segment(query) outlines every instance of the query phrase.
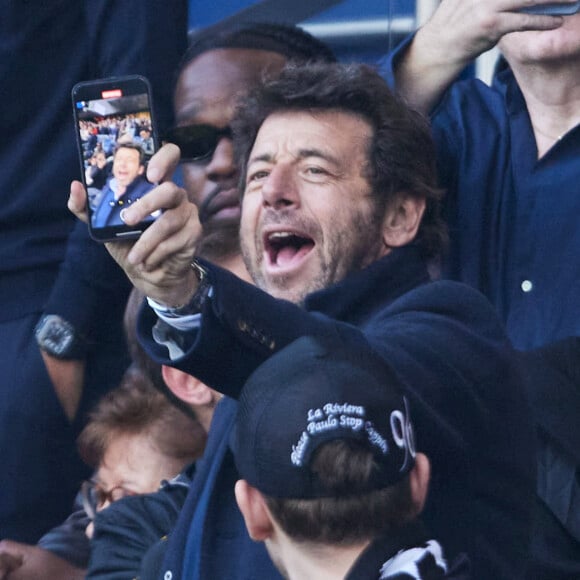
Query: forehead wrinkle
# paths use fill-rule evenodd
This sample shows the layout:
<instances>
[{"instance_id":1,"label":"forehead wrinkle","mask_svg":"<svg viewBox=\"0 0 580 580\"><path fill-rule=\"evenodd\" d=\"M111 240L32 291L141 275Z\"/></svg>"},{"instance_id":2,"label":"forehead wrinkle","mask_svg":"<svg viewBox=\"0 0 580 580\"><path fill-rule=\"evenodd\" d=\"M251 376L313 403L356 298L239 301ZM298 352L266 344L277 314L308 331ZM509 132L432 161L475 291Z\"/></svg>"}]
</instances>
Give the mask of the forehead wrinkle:
<instances>
[{"instance_id":1,"label":"forehead wrinkle","mask_svg":"<svg viewBox=\"0 0 580 580\"><path fill-rule=\"evenodd\" d=\"M298 160L306 159L312 157L319 158L330 162L338 166L340 165L340 160L336 157L328 152L313 148L306 149L300 149L297 154L292 156ZM249 163L258 162L273 162L275 158L275 155L271 153L261 153L250 158Z\"/></svg>"},{"instance_id":2,"label":"forehead wrinkle","mask_svg":"<svg viewBox=\"0 0 580 580\"><path fill-rule=\"evenodd\" d=\"M336 165L340 165L341 161L329 152L320 150L316 148L308 148L306 149L300 149L298 153L298 159L303 159L311 157L320 158L324 160L328 161Z\"/></svg>"}]
</instances>

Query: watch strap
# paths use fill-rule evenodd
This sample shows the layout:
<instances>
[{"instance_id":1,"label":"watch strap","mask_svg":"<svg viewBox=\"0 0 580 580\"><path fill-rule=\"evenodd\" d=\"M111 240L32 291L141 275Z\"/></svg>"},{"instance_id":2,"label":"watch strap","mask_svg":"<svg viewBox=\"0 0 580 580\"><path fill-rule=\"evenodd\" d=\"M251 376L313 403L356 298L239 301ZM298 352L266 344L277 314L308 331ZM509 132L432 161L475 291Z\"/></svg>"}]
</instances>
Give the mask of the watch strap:
<instances>
[{"instance_id":1,"label":"watch strap","mask_svg":"<svg viewBox=\"0 0 580 580\"><path fill-rule=\"evenodd\" d=\"M210 294L211 286L209 279L208 273L204 266L194 259L191 266L194 271L198 281L198 286L190 301L183 305L175 307L165 307L155 302L154 307L156 312L166 318L179 318L200 313L206 300Z\"/></svg>"}]
</instances>

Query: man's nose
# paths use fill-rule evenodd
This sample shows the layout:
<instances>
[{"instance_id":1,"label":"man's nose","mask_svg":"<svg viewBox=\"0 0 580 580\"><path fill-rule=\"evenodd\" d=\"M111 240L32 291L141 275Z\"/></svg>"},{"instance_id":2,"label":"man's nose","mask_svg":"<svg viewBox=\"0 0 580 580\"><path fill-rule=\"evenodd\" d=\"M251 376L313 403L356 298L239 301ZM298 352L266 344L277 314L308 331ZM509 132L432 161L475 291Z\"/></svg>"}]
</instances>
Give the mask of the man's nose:
<instances>
[{"instance_id":1,"label":"man's nose","mask_svg":"<svg viewBox=\"0 0 580 580\"><path fill-rule=\"evenodd\" d=\"M206 167L206 171L208 178L214 181L218 181L221 179L230 178L236 175L237 171L237 168L234 161L233 141L228 137L222 137L219 141L209 163Z\"/></svg>"},{"instance_id":2,"label":"man's nose","mask_svg":"<svg viewBox=\"0 0 580 580\"><path fill-rule=\"evenodd\" d=\"M300 197L296 180L291 167L280 165L275 165L265 179L262 186L263 205L279 209L286 207L299 205Z\"/></svg>"}]
</instances>

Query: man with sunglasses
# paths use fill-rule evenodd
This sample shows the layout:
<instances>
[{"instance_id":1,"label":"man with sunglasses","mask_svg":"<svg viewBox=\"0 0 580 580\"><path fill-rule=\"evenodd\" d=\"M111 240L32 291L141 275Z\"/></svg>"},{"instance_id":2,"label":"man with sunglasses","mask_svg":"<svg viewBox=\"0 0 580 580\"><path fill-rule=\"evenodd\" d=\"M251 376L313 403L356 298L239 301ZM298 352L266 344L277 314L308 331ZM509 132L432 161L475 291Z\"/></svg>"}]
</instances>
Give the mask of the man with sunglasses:
<instances>
[{"instance_id":1,"label":"man with sunglasses","mask_svg":"<svg viewBox=\"0 0 580 580\"><path fill-rule=\"evenodd\" d=\"M226 28L217 34L211 27L200 32L191 39L188 49L182 58L174 94L175 127L166 133L164 141L176 144L181 151L180 164L184 185L189 198L198 208L204 232L203 245L230 255L239 254L238 231L240 215L239 173L234 158L230 125L236 103L241 96L261 81L263 75L276 75L288 61L306 62L312 60L333 61L335 58L330 49L297 27L258 23L237 28Z\"/></svg>"}]
</instances>

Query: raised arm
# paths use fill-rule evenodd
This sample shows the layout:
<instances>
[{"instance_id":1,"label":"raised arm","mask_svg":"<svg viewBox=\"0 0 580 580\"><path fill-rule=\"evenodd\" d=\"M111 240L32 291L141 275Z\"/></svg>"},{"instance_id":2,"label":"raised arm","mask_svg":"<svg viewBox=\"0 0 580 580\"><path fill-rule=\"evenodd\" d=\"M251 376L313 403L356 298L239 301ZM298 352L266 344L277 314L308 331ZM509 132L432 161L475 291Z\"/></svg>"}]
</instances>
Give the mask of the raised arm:
<instances>
[{"instance_id":1,"label":"raised arm","mask_svg":"<svg viewBox=\"0 0 580 580\"><path fill-rule=\"evenodd\" d=\"M563 21L562 17L523 13L518 10L535 2L528 0L442 0L441 4L427 23L417 31L409 47L394 64L395 87L411 106L425 113L431 112L449 86L472 60L484 52L494 47L505 34L516 31L553 29L559 27Z\"/></svg>"}]
</instances>

